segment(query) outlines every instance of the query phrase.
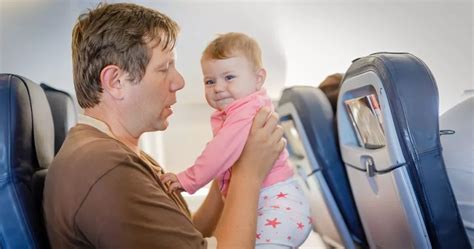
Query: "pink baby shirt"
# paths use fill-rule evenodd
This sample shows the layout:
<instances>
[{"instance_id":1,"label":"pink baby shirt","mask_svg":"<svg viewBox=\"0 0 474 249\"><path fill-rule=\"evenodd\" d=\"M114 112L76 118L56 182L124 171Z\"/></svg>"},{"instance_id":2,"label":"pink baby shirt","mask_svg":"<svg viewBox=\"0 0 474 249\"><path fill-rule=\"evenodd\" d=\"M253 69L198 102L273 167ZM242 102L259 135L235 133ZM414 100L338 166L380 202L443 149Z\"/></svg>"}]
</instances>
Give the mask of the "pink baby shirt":
<instances>
[{"instance_id":1,"label":"pink baby shirt","mask_svg":"<svg viewBox=\"0 0 474 249\"><path fill-rule=\"evenodd\" d=\"M211 124L214 136L192 166L177 175L179 181L186 192L193 194L212 180L217 177L220 189L225 197L230 179L230 169L237 160L242 152L252 125L254 117L261 107L266 106L274 109L273 105L264 88L252 94L233 102L223 110L214 112L211 117ZM270 186L278 182L286 180L293 176L293 171L289 164L288 157L288 151L284 149L270 171L263 183L263 187Z\"/></svg>"}]
</instances>

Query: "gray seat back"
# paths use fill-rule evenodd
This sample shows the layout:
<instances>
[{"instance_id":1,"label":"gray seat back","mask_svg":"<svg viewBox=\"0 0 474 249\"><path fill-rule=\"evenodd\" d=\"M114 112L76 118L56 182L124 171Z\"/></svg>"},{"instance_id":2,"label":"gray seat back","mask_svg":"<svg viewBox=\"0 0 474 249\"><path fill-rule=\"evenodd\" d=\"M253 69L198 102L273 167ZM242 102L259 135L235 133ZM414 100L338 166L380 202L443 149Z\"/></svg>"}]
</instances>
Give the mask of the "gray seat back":
<instances>
[{"instance_id":1,"label":"gray seat back","mask_svg":"<svg viewBox=\"0 0 474 249\"><path fill-rule=\"evenodd\" d=\"M459 214L455 199L447 176L441 151L438 121L438 94L435 80L427 67L421 60L410 54L404 53L377 53L354 61L345 75L339 96L337 111L339 138L341 153L346 167L356 203L370 247L375 248L470 248Z\"/></svg>"},{"instance_id":2,"label":"gray seat back","mask_svg":"<svg viewBox=\"0 0 474 249\"><path fill-rule=\"evenodd\" d=\"M335 126L335 121L332 108L325 94L318 88L306 86L295 86L284 90L280 100L278 110L281 116L282 122L288 142L290 158L297 169L298 174L307 185L308 197L311 201L313 215L315 219L315 228L325 242L335 247L342 246L346 248L367 247L364 233L352 195L347 176L339 151ZM299 135L294 137L295 132Z\"/></svg>"}]
</instances>

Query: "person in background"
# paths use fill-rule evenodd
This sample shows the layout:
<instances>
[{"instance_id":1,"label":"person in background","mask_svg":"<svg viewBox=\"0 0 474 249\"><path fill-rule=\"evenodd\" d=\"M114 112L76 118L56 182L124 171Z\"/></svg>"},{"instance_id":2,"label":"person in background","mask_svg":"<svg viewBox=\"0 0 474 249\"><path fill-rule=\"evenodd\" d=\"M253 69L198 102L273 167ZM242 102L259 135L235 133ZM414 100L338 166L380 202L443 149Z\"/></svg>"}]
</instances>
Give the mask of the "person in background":
<instances>
[{"instance_id":1,"label":"person in background","mask_svg":"<svg viewBox=\"0 0 474 249\"><path fill-rule=\"evenodd\" d=\"M340 89L341 84L342 82L343 74L339 73L335 73L328 76L319 84L319 88L323 91L329 100L334 112L335 113L337 109L337 100Z\"/></svg>"},{"instance_id":2,"label":"person in background","mask_svg":"<svg viewBox=\"0 0 474 249\"><path fill-rule=\"evenodd\" d=\"M78 102L84 110L77 125L70 130L65 141L50 167L45 183L44 196L44 215L51 248L207 248L207 242L203 237L215 235L218 248L251 248L255 245L258 193L264 179L285 145L282 128L277 125L278 116L267 108L261 108L253 120L242 152L232 167L233 180L229 183L226 204L222 203L218 186L215 182L197 214L191 215L181 195L175 192L170 193L159 177L165 172L155 161L138 147L138 140L144 132L166 130L173 106L176 102L176 92L184 87L184 80L175 67L175 45L179 29L177 23L161 12L133 4L118 3L114 4L102 4L79 17L73 29L72 42L72 54L74 83Z\"/></svg>"}]
</instances>

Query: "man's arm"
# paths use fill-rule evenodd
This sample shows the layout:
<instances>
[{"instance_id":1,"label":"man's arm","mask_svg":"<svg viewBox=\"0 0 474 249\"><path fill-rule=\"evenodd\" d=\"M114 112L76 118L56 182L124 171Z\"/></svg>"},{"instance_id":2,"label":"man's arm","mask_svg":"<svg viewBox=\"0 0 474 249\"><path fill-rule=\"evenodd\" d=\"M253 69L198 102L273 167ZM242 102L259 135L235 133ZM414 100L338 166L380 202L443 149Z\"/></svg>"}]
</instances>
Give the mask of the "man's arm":
<instances>
[{"instance_id":1,"label":"man's arm","mask_svg":"<svg viewBox=\"0 0 474 249\"><path fill-rule=\"evenodd\" d=\"M213 181L212 185L208 194L206 198L203 203L193 217L193 222L198 230L202 233L204 237L208 237L212 236L220 217L224 204L223 200L216 181Z\"/></svg>"},{"instance_id":2,"label":"man's arm","mask_svg":"<svg viewBox=\"0 0 474 249\"><path fill-rule=\"evenodd\" d=\"M274 112L269 116L270 110L267 108L262 108L255 117L249 136L241 156L232 169L232 178L224 207L215 232L218 243L218 248L255 248L256 231L257 209L260 188L263 181L286 144L283 138L283 129L277 125L278 121L278 117Z\"/></svg>"}]
</instances>

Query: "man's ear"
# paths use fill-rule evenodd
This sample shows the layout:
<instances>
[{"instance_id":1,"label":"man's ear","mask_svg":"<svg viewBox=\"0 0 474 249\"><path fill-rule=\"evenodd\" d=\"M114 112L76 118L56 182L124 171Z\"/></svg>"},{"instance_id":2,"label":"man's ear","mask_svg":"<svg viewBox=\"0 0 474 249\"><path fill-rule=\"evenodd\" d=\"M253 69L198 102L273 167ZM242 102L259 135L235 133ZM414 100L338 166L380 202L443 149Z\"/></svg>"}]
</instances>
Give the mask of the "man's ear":
<instances>
[{"instance_id":1,"label":"man's ear","mask_svg":"<svg viewBox=\"0 0 474 249\"><path fill-rule=\"evenodd\" d=\"M257 90L260 90L262 87L265 81L266 77L266 70L262 68L260 68L256 73L257 78L256 85Z\"/></svg>"},{"instance_id":2,"label":"man's ear","mask_svg":"<svg viewBox=\"0 0 474 249\"><path fill-rule=\"evenodd\" d=\"M125 84L123 75L124 73L118 66L114 65L106 65L101 71L100 76L100 80L105 93L108 93L112 98L120 100L124 98L124 85L122 84Z\"/></svg>"}]
</instances>

